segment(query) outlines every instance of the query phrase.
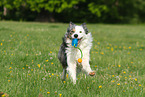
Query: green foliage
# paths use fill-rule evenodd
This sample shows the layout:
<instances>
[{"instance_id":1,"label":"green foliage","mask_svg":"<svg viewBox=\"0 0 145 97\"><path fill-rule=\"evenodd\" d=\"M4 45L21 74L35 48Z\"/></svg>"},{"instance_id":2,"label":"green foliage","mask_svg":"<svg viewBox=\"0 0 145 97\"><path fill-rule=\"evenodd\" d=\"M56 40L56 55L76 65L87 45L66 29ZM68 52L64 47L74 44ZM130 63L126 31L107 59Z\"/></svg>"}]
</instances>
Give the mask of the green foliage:
<instances>
[{"instance_id":1,"label":"green foliage","mask_svg":"<svg viewBox=\"0 0 145 97\"><path fill-rule=\"evenodd\" d=\"M84 21L87 22L95 22L114 23L138 23L145 22L145 16L144 18L145 12L145 1L143 0L124 0L126 1L120 0L110 0L109 2L106 0L60 0L1 0L0 3L0 7L6 7L9 11L8 10L8 14L5 18L4 16L3 19L13 19L22 20L20 19L27 20L35 20L36 17L42 15L42 17L45 16L51 18L53 18L58 21L65 22L71 21L80 22ZM0 10L1 14L3 11L4 10ZM32 14L27 14L30 13Z\"/></svg>"}]
</instances>

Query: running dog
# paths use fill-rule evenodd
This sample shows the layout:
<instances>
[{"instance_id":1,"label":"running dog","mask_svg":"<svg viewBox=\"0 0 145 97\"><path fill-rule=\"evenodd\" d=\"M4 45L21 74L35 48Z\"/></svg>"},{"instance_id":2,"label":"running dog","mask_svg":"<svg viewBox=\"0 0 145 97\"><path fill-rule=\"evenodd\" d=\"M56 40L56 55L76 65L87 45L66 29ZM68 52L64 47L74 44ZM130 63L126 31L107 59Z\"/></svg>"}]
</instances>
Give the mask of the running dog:
<instances>
[{"instance_id":1,"label":"running dog","mask_svg":"<svg viewBox=\"0 0 145 97\"><path fill-rule=\"evenodd\" d=\"M83 24L79 26L80 25L75 25L74 23L70 22L69 26L66 33L63 38L63 41L60 47L58 55L58 58L62 65L63 69L62 80L64 81L66 78L66 72L68 72L74 84L76 84L76 79L77 79L76 77L80 71L84 71L87 75L94 76L95 74L90 67L89 60L90 62L90 50L92 46L92 43L93 39L91 33L89 33L85 23L83 23ZM78 49L74 48L75 47L71 45L72 43L72 39L73 39L76 38L78 39L78 46L82 51L83 55L82 59L82 63L79 63L78 64L77 59L81 57L81 53Z\"/></svg>"}]
</instances>

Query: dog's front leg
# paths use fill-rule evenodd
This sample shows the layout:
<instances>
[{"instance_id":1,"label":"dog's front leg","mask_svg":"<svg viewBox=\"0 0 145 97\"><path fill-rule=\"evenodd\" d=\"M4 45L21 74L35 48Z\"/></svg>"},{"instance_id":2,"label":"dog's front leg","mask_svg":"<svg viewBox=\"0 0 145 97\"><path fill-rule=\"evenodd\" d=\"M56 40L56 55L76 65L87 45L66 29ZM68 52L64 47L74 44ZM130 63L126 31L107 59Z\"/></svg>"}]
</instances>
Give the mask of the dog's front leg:
<instances>
[{"instance_id":1,"label":"dog's front leg","mask_svg":"<svg viewBox=\"0 0 145 97\"><path fill-rule=\"evenodd\" d=\"M75 60L72 60L74 59L69 56L67 59L67 63L68 65L67 70L69 74L69 75L71 78L74 84L76 84L76 64Z\"/></svg>"},{"instance_id":2,"label":"dog's front leg","mask_svg":"<svg viewBox=\"0 0 145 97\"><path fill-rule=\"evenodd\" d=\"M84 56L82 59L83 72L84 71L88 74L86 75L94 76L95 74L93 70L92 72L92 70L89 63L89 57Z\"/></svg>"}]
</instances>

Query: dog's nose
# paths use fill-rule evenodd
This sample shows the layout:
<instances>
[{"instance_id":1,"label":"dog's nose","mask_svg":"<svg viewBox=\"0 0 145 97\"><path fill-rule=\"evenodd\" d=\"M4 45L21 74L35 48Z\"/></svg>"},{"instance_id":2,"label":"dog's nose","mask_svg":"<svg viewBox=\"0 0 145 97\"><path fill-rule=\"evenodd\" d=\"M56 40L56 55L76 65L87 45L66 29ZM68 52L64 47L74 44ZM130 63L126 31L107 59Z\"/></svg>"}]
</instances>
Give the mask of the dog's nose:
<instances>
[{"instance_id":1,"label":"dog's nose","mask_svg":"<svg viewBox=\"0 0 145 97\"><path fill-rule=\"evenodd\" d=\"M78 34L75 34L74 37L77 38L78 36Z\"/></svg>"}]
</instances>

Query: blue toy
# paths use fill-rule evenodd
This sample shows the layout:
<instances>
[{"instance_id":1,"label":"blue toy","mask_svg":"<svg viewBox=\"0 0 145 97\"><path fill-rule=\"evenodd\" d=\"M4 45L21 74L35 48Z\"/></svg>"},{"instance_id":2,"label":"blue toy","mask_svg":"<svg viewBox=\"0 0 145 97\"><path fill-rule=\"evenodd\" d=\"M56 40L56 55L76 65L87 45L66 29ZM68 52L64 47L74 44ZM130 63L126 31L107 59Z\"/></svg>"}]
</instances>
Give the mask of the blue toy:
<instances>
[{"instance_id":1,"label":"blue toy","mask_svg":"<svg viewBox=\"0 0 145 97\"><path fill-rule=\"evenodd\" d=\"M72 40L72 46L77 47L78 43L78 39L76 38Z\"/></svg>"}]
</instances>

